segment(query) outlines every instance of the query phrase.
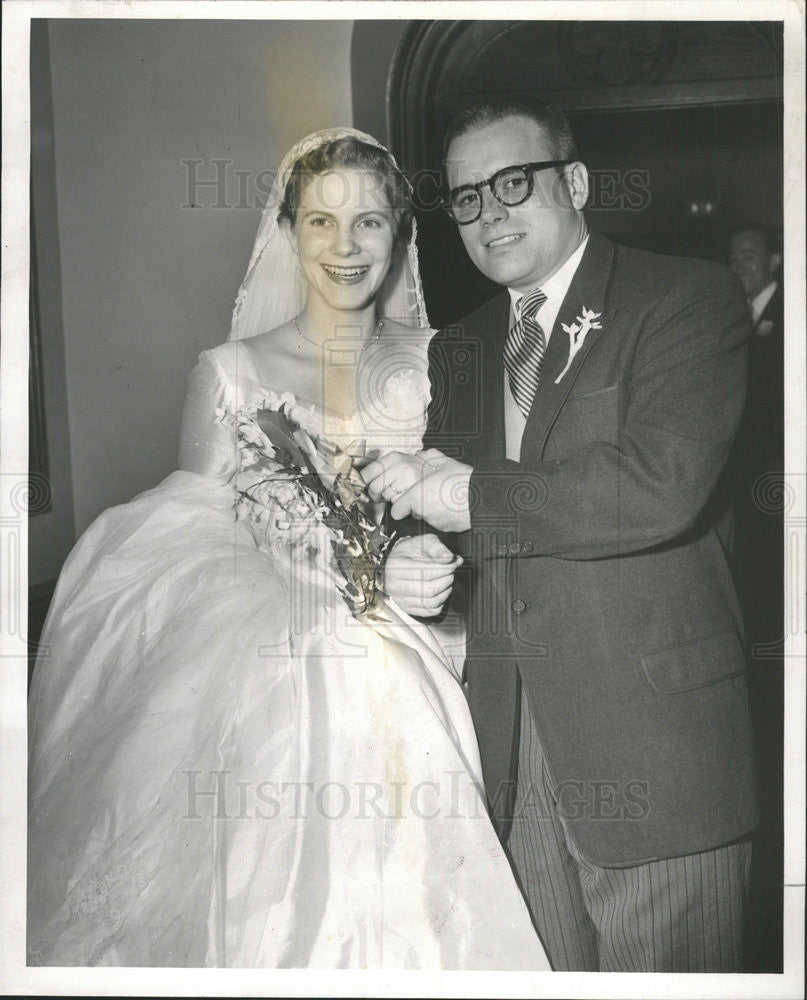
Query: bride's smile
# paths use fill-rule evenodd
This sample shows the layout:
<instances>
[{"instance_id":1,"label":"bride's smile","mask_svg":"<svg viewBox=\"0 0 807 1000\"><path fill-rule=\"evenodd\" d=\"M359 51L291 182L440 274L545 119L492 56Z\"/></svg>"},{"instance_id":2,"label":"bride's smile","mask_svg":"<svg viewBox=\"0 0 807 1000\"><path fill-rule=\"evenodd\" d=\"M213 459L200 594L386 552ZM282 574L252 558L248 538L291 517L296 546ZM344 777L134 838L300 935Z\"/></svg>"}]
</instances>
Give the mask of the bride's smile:
<instances>
[{"instance_id":1,"label":"bride's smile","mask_svg":"<svg viewBox=\"0 0 807 1000\"><path fill-rule=\"evenodd\" d=\"M354 284L360 281L365 275L369 269L369 266L353 267L341 267L337 265L329 265L323 263L321 266L327 275L335 282L341 284Z\"/></svg>"}]
</instances>

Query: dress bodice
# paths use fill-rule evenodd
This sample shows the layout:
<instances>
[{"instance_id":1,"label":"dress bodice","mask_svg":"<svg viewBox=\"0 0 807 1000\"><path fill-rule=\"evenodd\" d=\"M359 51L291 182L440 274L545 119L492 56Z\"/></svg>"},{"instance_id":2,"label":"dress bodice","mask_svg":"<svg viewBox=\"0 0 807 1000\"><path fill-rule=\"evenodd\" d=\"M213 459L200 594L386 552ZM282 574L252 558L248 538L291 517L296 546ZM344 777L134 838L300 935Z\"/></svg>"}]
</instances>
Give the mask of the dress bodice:
<instances>
[{"instance_id":1,"label":"dress bodice","mask_svg":"<svg viewBox=\"0 0 807 1000\"><path fill-rule=\"evenodd\" d=\"M390 341L389 349L368 354L368 363L357 368L359 408L348 418L328 413L314 403L298 400L282 386L269 386L262 381L247 343L242 341L229 342L202 353L188 380L188 390L182 424L179 467L184 470L211 476L229 475L236 467L237 451L233 433L217 419L217 413L261 402L271 396L277 396L294 406L294 417L310 432L342 446L354 441L363 441L368 453L398 451L411 453L421 448L429 399L427 349L432 330L413 331L411 342Z\"/></svg>"}]
</instances>

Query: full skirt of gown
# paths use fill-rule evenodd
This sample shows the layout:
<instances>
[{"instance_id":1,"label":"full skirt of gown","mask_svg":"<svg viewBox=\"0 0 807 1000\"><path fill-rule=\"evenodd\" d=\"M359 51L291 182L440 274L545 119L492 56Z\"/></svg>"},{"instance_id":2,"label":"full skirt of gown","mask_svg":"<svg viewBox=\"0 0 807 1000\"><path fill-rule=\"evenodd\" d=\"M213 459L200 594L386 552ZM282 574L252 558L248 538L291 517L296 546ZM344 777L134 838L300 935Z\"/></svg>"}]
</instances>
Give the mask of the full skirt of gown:
<instances>
[{"instance_id":1,"label":"full skirt of gown","mask_svg":"<svg viewBox=\"0 0 807 1000\"><path fill-rule=\"evenodd\" d=\"M235 521L225 464L207 474L183 469L132 502L106 511L83 536L64 567L47 621L30 699L28 964L198 967L549 969L499 841L486 814L475 736L457 670L437 630L410 618L389 601L371 625L351 618L328 569L299 557L298 550L269 551L256 545L247 524ZM219 395L233 381L219 371Z\"/></svg>"}]
</instances>

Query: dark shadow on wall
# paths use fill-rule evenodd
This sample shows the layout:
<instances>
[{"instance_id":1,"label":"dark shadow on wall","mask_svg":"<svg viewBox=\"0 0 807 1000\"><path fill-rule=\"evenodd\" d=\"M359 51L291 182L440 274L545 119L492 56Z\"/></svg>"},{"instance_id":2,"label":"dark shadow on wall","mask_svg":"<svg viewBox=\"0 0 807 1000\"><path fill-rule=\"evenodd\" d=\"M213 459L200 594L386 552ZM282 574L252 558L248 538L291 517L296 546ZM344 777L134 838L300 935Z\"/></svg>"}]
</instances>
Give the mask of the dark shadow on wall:
<instances>
[{"instance_id":1,"label":"dark shadow on wall","mask_svg":"<svg viewBox=\"0 0 807 1000\"><path fill-rule=\"evenodd\" d=\"M29 476L31 501L28 512L28 637L31 666L36 656L38 641L60 568L75 541L62 310L62 292L55 180L55 152L48 29L46 20L34 19L31 23L31 228L31 333L30 382L32 387L30 413L31 444Z\"/></svg>"}]
</instances>

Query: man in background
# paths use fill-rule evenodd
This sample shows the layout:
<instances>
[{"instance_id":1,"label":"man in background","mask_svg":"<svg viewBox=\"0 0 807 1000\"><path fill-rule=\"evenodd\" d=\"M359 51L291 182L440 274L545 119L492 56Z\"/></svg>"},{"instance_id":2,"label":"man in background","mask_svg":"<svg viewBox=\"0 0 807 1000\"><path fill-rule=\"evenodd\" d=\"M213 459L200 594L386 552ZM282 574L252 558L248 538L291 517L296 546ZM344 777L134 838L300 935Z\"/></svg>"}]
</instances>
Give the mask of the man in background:
<instances>
[{"instance_id":1,"label":"man in background","mask_svg":"<svg viewBox=\"0 0 807 1000\"><path fill-rule=\"evenodd\" d=\"M754 332L750 342L749 374L747 399L735 446L735 475L738 528L737 535L737 568L739 589L743 602L749 654L752 662L771 661L771 650L763 656L760 646L774 646L782 635L783 552L781 506L784 471L784 300L782 280L782 254L775 234L763 226L748 224L735 231L729 242L728 261L744 287Z\"/></svg>"},{"instance_id":2,"label":"man in background","mask_svg":"<svg viewBox=\"0 0 807 1000\"><path fill-rule=\"evenodd\" d=\"M736 230L729 241L729 265L741 281L748 301L755 333L764 338L777 331L781 335L783 323L783 290L780 278L782 270L782 255L776 235L769 228L756 224L747 224Z\"/></svg>"},{"instance_id":3,"label":"man in background","mask_svg":"<svg viewBox=\"0 0 807 1000\"><path fill-rule=\"evenodd\" d=\"M782 254L778 237L771 229L755 224L748 224L736 230L729 241L728 263L740 280L745 291L754 332L750 345L748 396L736 450L751 492L759 477L767 473L783 475L784 453L784 296L782 278Z\"/></svg>"},{"instance_id":4,"label":"man in background","mask_svg":"<svg viewBox=\"0 0 807 1000\"><path fill-rule=\"evenodd\" d=\"M749 692L760 775L759 789L762 821L755 840L749 917L754 929L748 946L752 966L758 950L771 953L774 961L781 961L781 926L783 866L783 777L784 681L783 673L784 563L783 507L784 501L784 307L782 244L776 231L755 223L746 223L735 230L728 241L728 263L743 284L754 332L751 338L747 402L734 447L735 508L737 519L735 549L736 574L745 625L745 644L749 670Z\"/></svg>"}]
</instances>

